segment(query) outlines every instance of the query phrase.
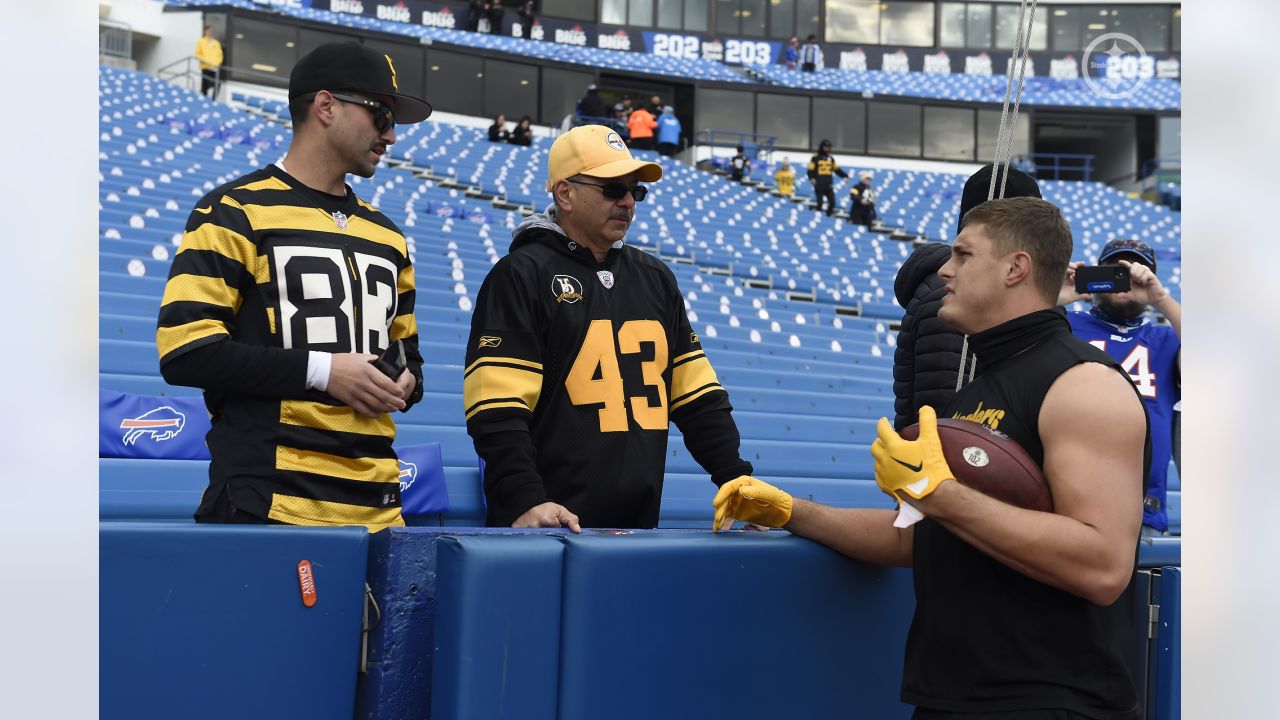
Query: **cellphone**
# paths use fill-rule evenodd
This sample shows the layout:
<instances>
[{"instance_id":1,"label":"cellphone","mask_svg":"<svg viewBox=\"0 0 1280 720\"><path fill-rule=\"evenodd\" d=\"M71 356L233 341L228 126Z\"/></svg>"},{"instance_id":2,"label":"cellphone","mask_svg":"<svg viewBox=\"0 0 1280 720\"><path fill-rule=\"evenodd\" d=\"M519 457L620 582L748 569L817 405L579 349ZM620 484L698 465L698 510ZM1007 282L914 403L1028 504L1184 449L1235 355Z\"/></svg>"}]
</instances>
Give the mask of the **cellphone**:
<instances>
[{"instance_id":1,"label":"cellphone","mask_svg":"<svg viewBox=\"0 0 1280 720\"><path fill-rule=\"evenodd\" d=\"M1129 268L1121 265L1104 265L1100 266L1080 266L1075 269L1075 289L1077 293L1111 293L1126 292L1131 289Z\"/></svg>"},{"instance_id":2,"label":"cellphone","mask_svg":"<svg viewBox=\"0 0 1280 720\"><path fill-rule=\"evenodd\" d=\"M370 361L377 369L393 381L397 381L407 365L402 341L396 340L390 344L380 357Z\"/></svg>"}]
</instances>

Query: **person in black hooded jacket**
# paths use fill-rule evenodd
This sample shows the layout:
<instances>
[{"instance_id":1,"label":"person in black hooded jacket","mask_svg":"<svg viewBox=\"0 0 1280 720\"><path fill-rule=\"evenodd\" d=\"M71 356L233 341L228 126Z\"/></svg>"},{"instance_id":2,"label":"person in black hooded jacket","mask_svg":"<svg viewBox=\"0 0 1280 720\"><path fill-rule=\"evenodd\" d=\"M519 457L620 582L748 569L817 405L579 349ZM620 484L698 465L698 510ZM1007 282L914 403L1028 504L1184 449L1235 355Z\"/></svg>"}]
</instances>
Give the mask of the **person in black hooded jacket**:
<instances>
[{"instance_id":1,"label":"person in black hooded jacket","mask_svg":"<svg viewBox=\"0 0 1280 720\"><path fill-rule=\"evenodd\" d=\"M945 291L943 282L936 272L950 259L950 245L943 243L928 243L917 248L899 270L894 283L895 297L904 310L894 358L895 429L900 430L918 421L918 409L925 403L936 408L945 406L955 394L960 366L966 361L963 335L942 322L937 316ZM969 177L963 188L957 231L965 213L987 200L994 166L988 164ZM1010 167L1004 197L1042 197L1037 184L1033 177Z\"/></svg>"}]
</instances>

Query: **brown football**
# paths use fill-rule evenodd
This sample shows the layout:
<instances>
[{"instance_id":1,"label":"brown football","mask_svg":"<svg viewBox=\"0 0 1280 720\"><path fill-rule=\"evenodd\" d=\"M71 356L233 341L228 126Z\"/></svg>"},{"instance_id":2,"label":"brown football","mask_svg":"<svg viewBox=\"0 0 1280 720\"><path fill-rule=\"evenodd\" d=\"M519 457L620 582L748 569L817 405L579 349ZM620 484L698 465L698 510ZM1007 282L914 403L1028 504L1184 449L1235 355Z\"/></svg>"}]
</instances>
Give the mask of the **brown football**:
<instances>
[{"instance_id":1,"label":"brown football","mask_svg":"<svg viewBox=\"0 0 1280 720\"><path fill-rule=\"evenodd\" d=\"M1053 508L1051 492L1041 470L1027 453L1017 442L1001 433L974 422L957 419L940 419L937 424L939 437L947 464L962 484L995 498L1022 508L1050 512ZM902 429L900 434L905 440L916 440L919 432L918 423Z\"/></svg>"}]
</instances>

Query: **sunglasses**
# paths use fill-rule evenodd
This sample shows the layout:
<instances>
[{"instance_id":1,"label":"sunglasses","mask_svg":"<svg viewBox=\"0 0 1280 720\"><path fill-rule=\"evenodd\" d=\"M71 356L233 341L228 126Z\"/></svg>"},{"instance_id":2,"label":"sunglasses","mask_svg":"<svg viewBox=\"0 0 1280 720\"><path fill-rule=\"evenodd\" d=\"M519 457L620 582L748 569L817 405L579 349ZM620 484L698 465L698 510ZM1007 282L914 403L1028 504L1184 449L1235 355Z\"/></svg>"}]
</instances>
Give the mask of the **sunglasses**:
<instances>
[{"instance_id":1,"label":"sunglasses","mask_svg":"<svg viewBox=\"0 0 1280 720\"><path fill-rule=\"evenodd\" d=\"M611 200L621 200L628 192L637 203L643 202L647 195L648 188L639 184L630 186L616 181L599 184L576 180L567 180L572 183L600 188L604 197Z\"/></svg>"},{"instance_id":2,"label":"sunglasses","mask_svg":"<svg viewBox=\"0 0 1280 720\"><path fill-rule=\"evenodd\" d=\"M363 97L330 92L331 96L340 101L360 105L369 110L373 117L374 126L380 133L384 133L394 128L396 124L393 109L386 105Z\"/></svg>"}]
</instances>

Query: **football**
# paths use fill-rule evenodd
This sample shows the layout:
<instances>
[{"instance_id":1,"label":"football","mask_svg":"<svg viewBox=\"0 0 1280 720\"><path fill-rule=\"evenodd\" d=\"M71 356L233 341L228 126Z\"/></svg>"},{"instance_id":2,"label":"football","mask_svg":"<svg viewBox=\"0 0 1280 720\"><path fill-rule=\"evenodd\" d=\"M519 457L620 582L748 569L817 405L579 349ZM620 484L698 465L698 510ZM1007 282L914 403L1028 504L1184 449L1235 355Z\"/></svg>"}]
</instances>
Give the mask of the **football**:
<instances>
[{"instance_id":1,"label":"football","mask_svg":"<svg viewBox=\"0 0 1280 720\"><path fill-rule=\"evenodd\" d=\"M939 419L937 423L939 437L946 461L959 482L992 497L1022 508L1050 512L1053 508L1051 492L1041 470L1025 450L1015 441L999 432L970 421L955 419ZM916 440L920 431L917 423L902 429L900 435L907 440Z\"/></svg>"}]
</instances>

